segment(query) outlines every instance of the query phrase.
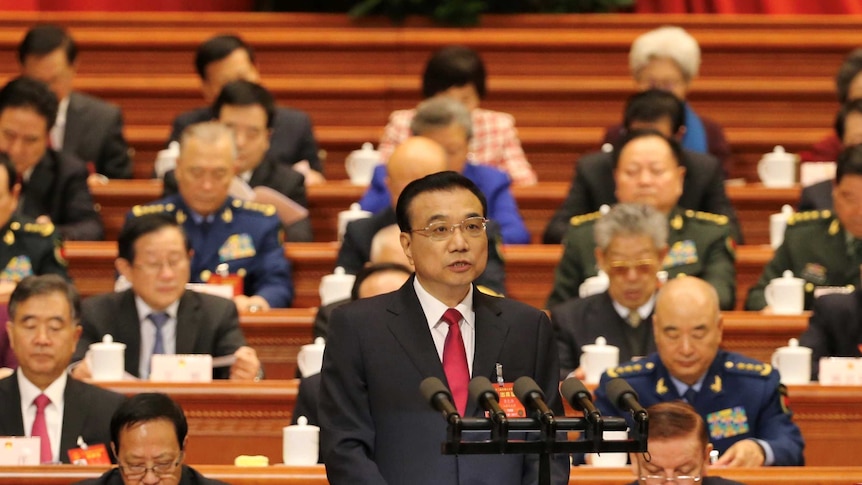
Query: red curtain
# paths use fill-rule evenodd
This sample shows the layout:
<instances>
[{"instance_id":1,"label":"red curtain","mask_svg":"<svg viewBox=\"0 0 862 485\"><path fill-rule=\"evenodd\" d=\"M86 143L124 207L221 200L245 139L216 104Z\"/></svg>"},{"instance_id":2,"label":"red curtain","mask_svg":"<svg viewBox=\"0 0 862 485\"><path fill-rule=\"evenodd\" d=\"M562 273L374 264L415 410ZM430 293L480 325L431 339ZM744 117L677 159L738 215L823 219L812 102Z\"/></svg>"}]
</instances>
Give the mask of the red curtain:
<instances>
[{"instance_id":1,"label":"red curtain","mask_svg":"<svg viewBox=\"0 0 862 485\"><path fill-rule=\"evenodd\" d=\"M798 14L862 14L862 0L636 0L635 12L640 13L697 13L720 14L760 14L775 15Z\"/></svg>"}]
</instances>

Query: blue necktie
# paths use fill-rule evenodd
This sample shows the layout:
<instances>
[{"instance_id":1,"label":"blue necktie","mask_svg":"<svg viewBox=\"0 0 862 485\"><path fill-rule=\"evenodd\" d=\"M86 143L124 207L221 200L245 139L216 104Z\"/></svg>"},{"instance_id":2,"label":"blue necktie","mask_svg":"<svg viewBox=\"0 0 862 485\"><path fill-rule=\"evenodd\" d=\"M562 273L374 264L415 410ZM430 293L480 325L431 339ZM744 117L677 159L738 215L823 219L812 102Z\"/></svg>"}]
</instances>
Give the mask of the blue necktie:
<instances>
[{"instance_id":1,"label":"blue necktie","mask_svg":"<svg viewBox=\"0 0 862 485\"><path fill-rule=\"evenodd\" d=\"M690 404L693 406L694 402L697 392L691 387L689 387L683 394L683 398Z\"/></svg>"},{"instance_id":2,"label":"blue necktie","mask_svg":"<svg viewBox=\"0 0 862 485\"><path fill-rule=\"evenodd\" d=\"M153 346L152 354L163 354L165 353L163 337L162 336L162 329L170 316L165 312L154 312L149 315L148 318L154 324L156 329L154 345Z\"/></svg>"}]
</instances>

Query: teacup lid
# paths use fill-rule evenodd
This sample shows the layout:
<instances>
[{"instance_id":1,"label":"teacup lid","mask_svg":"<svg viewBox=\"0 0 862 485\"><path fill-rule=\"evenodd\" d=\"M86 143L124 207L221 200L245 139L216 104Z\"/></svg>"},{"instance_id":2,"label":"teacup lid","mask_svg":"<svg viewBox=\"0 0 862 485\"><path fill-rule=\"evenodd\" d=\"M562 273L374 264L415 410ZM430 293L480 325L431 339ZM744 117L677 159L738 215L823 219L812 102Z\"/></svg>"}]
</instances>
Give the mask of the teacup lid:
<instances>
[{"instance_id":1,"label":"teacup lid","mask_svg":"<svg viewBox=\"0 0 862 485\"><path fill-rule=\"evenodd\" d=\"M379 160L379 152L374 149L373 143L369 142L364 142L360 150L353 150L350 155L352 157L361 157L374 158L375 160Z\"/></svg>"},{"instance_id":2,"label":"teacup lid","mask_svg":"<svg viewBox=\"0 0 862 485\"><path fill-rule=\"evenodd\" d=\"M111 334L105 334L101 342L95 342L89 345L90 348L105 348L103 347L114 348L125 349L126 345L118 342L114 342L113 338Z\"/></svg>"},{"instance_id":3,"label":"teacup lid","mask_svg":"<svg viewBox=\"0 0 862 485\"><path fill-rule=\"evenodd\" d=\"M790 217L794 212L793 208L792 206L788 204L784 204L781 209L781 213L787 217Z\"/></svg>"},{"instance_id":4,"label":"teacup lid","mask_svg":"<svg viewBox=\"0 0 862 485\"><path fill-rule=\"evenodd\" d=\"M763 160L784 160L795 161L796 159L795 155L791 153L787 153L784 148L784 147L780 145L776 145L772 152L767 153L763 155Z\"/></svg>"},{"instance_id":5,"label":"teacup lid","mask_svg":"<svg viewBox=\"0 0 862 485\"><path fill-rule=\"evenodd\" d=\"M794 277L792 270L785 270L782 274L782 278L787 279L793 279Z\"/></svg>"},{"instance_id":6,"label":"teacup lid","mask_svg":"<svg viewBox=\"0 0 862 485\"><path fill-rule=\"evenodd\" d=\"M319 428L320 427L308 424L308 420L306 416L302 415L297 418L297 424L288 426L286 428L287 431L291 433L314 433L319 432Z\"/></svg>"},{"instance_id":7,"label":"teacup lid","mask_svg":"<svg viewBox=\"0 0 862 485\"><path fill-rule=\"evenodd\" d=\"M795 348L795 347L799 347L799 343L798 339L794 338L790 338L788 341L788 347Z\"/></svg>"},{"instance_id":8,"label":"teacup lid","mask_svg":"<svg viewBox=\"0 0 862 485\"><path fill-rule=\"evenodd\" d=\"M596 338L595 343L596 346L605 346L607 345L607 341L605 337L601 336L600 336Z\"/></svg>"},{"instance_id":9,"label":"teacup lid","mask_svg":"<svg viewBox=\"0 0 862 485\"><path fill-rule=\"evenodd\" d=\"M325 338L320 336L315 338L314 342L311 344L306 344L301 347L305 348L318 348L322 349L325 348Z\"/></svg>"},{"instance_id":10,"label":"teacup lid","mask_svg":"<svg viewBox=\"0 0 862 485\"><path fill-rule=\"evenodd\" d=\"M334 269L333 274L329 274L322 277L323 282L328 283L332 283L341 282L348 283L352 284L355 280L355 275L351 274L347 274L344 268L339 266Z\"/></svg>"}]
</instances>

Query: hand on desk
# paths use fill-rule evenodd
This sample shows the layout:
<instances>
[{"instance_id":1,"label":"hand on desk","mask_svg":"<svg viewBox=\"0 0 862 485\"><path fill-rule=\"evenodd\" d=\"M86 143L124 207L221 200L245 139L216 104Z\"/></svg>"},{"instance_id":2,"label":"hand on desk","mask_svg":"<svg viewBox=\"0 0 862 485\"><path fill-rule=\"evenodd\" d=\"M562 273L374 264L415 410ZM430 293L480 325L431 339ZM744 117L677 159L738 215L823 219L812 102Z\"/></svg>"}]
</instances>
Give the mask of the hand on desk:
<instances>
[{"instance_id":1,"label":"hand on desk","mask_svg":"<svg viewBox=\"0 0 862 485\"><path fill-rule=\"evenodd\" d=\"M265 311L270 309L268 302L263 297L256 295L250 297L243 295L236 295L233 300L239 312L258 311Z\"/></svg>"},{"instance_id":2,"label":"hand on desk","mask_svg":"<svg viewBox=\"0 0 862 485\"><path fill-rule=\"evenodd\" d=\"M763 465L765 461L765 455L763 450L759 444L755 441L750 439L746 439L737 442L725 451L713 465L717 467L723 466L730 467L755 467Z\"/></svg>"},{"instance_id":3,"label":"hand on desk","mask_svg":"<svg viewBox=\"0 0 862 485\"><path fill-rule=\"evenodd\" d=\"M236 350L234 354L236 361L231 365L230 372L230 380L253 380L258 377L261 366L260 362L256 354L255 350L247 346L242 346Z\"/></svg>"}]
</instances>

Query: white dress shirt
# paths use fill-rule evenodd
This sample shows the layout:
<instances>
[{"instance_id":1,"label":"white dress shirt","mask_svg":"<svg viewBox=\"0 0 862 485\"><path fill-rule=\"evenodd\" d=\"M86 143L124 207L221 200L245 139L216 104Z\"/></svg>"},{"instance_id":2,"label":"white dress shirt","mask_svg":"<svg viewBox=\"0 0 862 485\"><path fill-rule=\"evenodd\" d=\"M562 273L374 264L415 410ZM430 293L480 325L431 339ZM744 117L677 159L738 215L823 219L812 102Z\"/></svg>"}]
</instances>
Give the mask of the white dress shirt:
<instances>
[{"instance_id":1,"label":"white dress shirt","mask_svg":"<svg viewBox=\"0 0 862 485\"><path fill-rule=\"evenodd\" d=\"M41 394L45 394L51 401L45 408L45 418L48 431L53 462L60 462L60 445L64 408L64 394L67 381L67 373L65 372L53 382L43 391L25 377L20 367L16 370L21 401L21 407L25 436L30 437L36 414L36 407L34 400Z\"/></svg>"},{"instance_id":2,"label":"white dress shirt","mask_svg":"<svg viewBox=\"0 0 862 485\"><path fill-rule=\"evenodd\" d=\"M140 297L135 296L135 303L139 318L141 335L140 346L139 375L141 379L148 379L150 371L150 362L155 341L156 329L155 324L148 318L150 314L154 312ZM176 348L177 314L179 299L166 308L164 312L168 314L169 318L161 329L162 340L165 354L176 354Z\"/></svg>"},{"instance_id":3,"label":"white dress shirt","mask_svg":"<svg viewBox=\"0 0 862 485\"><path fill-rule=\"evenodd\" d=\"M439 357L442 364L445 341L449 330L449 325L441 318L449 307L434 297L421 286L418 278L414 278L414 288L424 313ZM473 299L473 286L470 284L470 288L464 299L455 307L462 315L459 325L463 340L467 358L468 368L472 377L473 360L475 349L475 314L472 307Z\"/></svg>"}]
</instances>

